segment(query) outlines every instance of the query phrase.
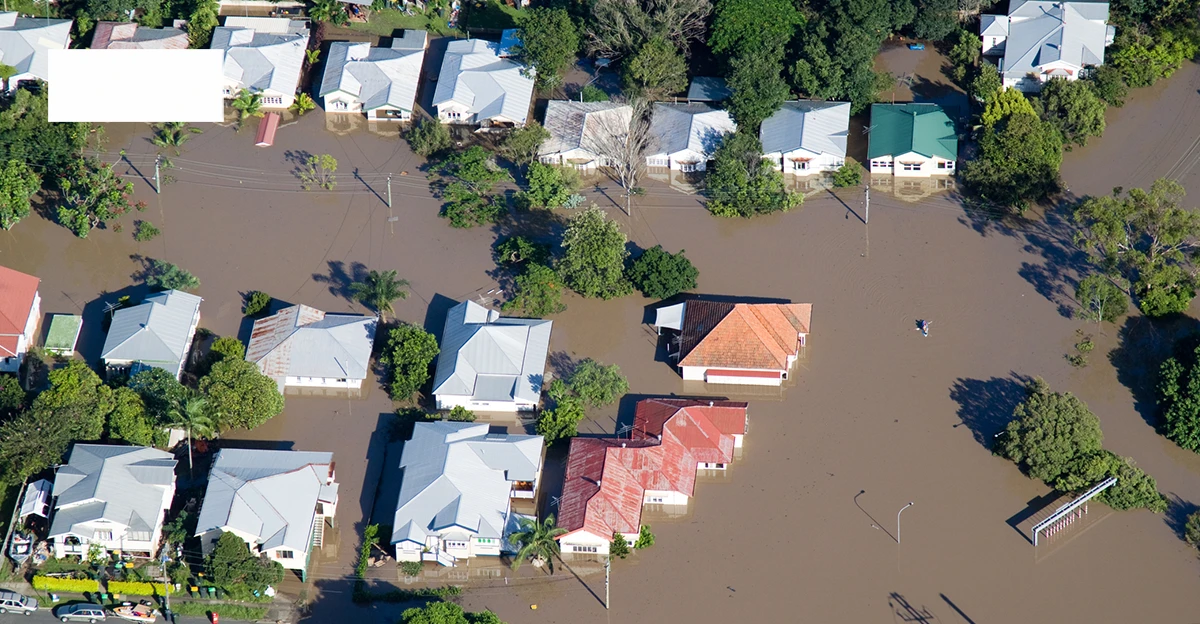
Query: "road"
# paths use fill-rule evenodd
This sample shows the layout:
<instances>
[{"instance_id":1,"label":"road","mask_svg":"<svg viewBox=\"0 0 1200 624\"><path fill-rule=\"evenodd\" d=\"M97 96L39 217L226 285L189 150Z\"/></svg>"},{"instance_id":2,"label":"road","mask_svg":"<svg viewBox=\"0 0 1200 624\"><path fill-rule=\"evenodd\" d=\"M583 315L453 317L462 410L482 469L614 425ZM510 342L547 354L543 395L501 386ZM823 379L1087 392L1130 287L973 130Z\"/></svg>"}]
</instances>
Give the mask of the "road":
<instances>
[{"instance_id":1,"label":"road","mask_svg":"<svg viewBox=\"0 0 1200 624\"><path fill-rule=\"evenodd\" d=\"M24 617L9 614L0 616L0 622L19 622L23 624L37 624L55 622L59 621L53 614L51 609L43 608L28 616ZM175 618L175 624L210 624L210 620L204 617L192 616L187 617L179 616ZM121 622L120 618L109 617L107 621L116 622Z\"/></svg>"}]
</instances>

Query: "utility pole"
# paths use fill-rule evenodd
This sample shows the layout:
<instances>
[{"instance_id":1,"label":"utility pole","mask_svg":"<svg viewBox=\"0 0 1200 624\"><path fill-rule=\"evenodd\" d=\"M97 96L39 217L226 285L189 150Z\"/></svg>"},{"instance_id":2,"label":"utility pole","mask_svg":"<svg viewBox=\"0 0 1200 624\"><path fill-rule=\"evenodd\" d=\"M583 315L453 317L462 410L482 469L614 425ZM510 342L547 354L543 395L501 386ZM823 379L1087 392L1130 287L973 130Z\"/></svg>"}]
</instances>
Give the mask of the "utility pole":
<instances>
[{"instance_id":1,"label":"utility pole","mask_svg":"<svg viewBox=\"0 0 1200 624\"><path fill-rule=\"evenodd\" d=\"M164 618L169 622L173 621L172 615L170 609L170 604L169 600L170 592L170 587L169 583L170 579L167 569L168 558L167 553L167 546L164 544L162 548L161 562L162 566L162 571L164 578Z\"/></svg>"},{"instance_id":2,"label":"utility pole","mask_svg":"<svg viewBox=\"0 0 1200 624\"><path fill-rule=\"evenodd\" d=\"M611 555L606 559L605 574L606 572L605 583L605 591L606 589L605 604L606 610L610 608L610 594L609 589L610 581L611 559Z\"/></svg>"},{"instance_id":3,"label":"utility pole","mask_svg":"<svg viewBox=\"0 0 1200 624\"><path fill-rule=\"evenodd\" d=\"M897 517L897 529L896 540L899 545L900 542L900 515L903 511L909 507L913 506L916 503L910 502L903 508L898 512Z\"/></svg>"},{"instance_id":4,"label":"utility pole","mask_svg":"<svg viewBox=\"0 0 1200 624\"><path fill-rule=\"evenodd\" d=\"M156 194L161 194L160 181L160 167L161 155L156 155L155 166L155 174L154 178L156 191Z\"/></svg>"},{"instance_id":5,"label":"utility pole","mask_svg":"<svg viewBox=\"0 0 1200 624\"><path fill-rule=\"evenodd\" d=\"M869 216L870 196L869 194L870 188L868 184L865 188L865 214L864 223L867 224L869 223Z\"/></svg>"},{"instance_id":6,"label":"utility pole","mask_svg":"<svg viewBox=\"0 0 1200 624\"><path fill-rule=\"evenodd\" d=\"M389 208L392 208L392 189L391 185L392 175L390 172L387 177L387 204Z\"/></svg>"}]
</instances>

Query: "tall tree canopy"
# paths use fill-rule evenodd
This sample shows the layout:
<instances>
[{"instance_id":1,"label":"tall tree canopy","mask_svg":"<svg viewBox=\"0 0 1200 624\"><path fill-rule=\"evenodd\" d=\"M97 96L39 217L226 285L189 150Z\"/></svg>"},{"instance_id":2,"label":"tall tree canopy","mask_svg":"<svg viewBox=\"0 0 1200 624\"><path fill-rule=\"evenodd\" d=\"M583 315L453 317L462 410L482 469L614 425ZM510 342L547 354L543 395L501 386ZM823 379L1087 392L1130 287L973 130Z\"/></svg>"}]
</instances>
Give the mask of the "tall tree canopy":
<instances>
[{"instance_id":1,"label":"tall tree canopy","mask_svg":"<svg viewBox=\"0 0 1200 624\"><path fill-rule=\"evenodd\" d=\"M1054 78L1043 86L1041 97L1042 117L1057 127L1066 142L1084 146L1088 138L1101 136L1105 128L1105 116L1106 104L1097 95L1091 82L1080 80L1071 81L1061 78Z\"/></svg>"},{"instance_id":2,"label":"tall tree canopy","mask_svg":"<svg viewBox=\"0 0 1200 624\"><path fill-rule=\"evenodd\" d=\"M210 408L219 416L219 422L222 429L240 428L254 429L283 411L284 399L275 380L262 374L256 365L245 360L225 359L213 365L212 369L200 382L200 391L207 397Z\"/></svg>"},{"instance_id":3,"label":"tall tree canopy","mask_svg":"<svg viewBox=\"0 0 1200 624\"><path fill-rule=\"evenodd\" d=\"M658 36L674 45L679 50L686 52L691 41L703 39L712 7L710 0L594 0L591 11L592 15L585 32L586 49L593 55L609 58L620 58L636 53L644 43Z\"/></svg>"},{"instance_id":4,"label":"tall tree canopy","mask_svg":"<svg viewBox=\"0 0 1200 624\"><path fill-rule=\"evenodd\" d=\"M564 234L562 244L564 254L558 265L559 272L568 287L586 297L609 299L629 295L633 288L624 275L625 261L629 253L626 249L627 237L621 230L619 224L606 218L606 214L598 207L592 206L571 219Z\"/></svg>"},{"instance_id":5,"label":"tall tree canopy","mask_svg":"<svg viewBox=\"0 0 1200 624\"><path fill-rule=\"evenodd\" d=\"M561 73L574 62L576 54L580 47L579 34L567 11L563 9L538 6L522 11L517 20L520 31L519 53L525 61L535 69L537 86L543 89L557 86L561 81Z\"/></svg>"},{"instance_id":6,"label":"tall tree canopy","mask_svg":"<svg viewBox=\"0 0 1200 624\"><path fill-rule=\"evenodd\" d=\"M980 141L978 158L967 163L962 173L963 179L985 200L1022 210L1056 190L1062 158L1063 141L1056 127L1033 114L1031 110L1002 117L993 124L985 124ZM990 108L993 103L1003 104L999 98L988 103Z\"/></svg>"},{"instance_id":7,"label":"tall tree canopy","mask_svg":"<svg viewBox=\"0 0 1200 624\"><path fill-rule=\"evenodd\" d=\"M1008 424L999 447L999 453L1024 467L1030 476L1051 484L1069 470L1068 466L1079 457L1100 451L1104 442L1099 420L1082 401L1070 393L1052 392L1044 380L1036 379L1028 385L1026 399L1015 408L1012 421Z\"/></svg>"},{"instance_id":8,"label":"tall tree canopy","mask_svg":"<svg viewBox=\"0 0 1200 624\"><path fill-rule=\"evenodd\" d=\"M402 323L389 331L388 342L379 360L388 366L389 389L391 397L398 401L407 401L428 381L431 364L440 351L435 337L419 326L408 323Z\"/></svg>"},{"instance_id":9,"label":"tall tree canopy","mask_svg":"<svg viewBox=\"0 0 1200 624\"><path fill-rule=\"evenodd\" d=\"M804 197L785 188L782 175L762 158L762 147L757 134L740 130L727 136L714 155L714 164L707 181L708 209L713 215L729 217L751 217L756 215L789 210L799 205Z\"/></svg>"}]
</instances>

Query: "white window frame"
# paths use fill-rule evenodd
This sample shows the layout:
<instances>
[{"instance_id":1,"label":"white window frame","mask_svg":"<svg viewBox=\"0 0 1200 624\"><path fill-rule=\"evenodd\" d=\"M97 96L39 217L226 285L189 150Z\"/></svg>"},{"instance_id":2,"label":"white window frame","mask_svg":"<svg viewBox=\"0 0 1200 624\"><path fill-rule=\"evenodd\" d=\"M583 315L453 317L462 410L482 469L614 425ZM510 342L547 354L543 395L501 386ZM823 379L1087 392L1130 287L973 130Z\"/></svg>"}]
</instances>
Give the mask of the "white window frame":
<instances>
[{"instance_id":1,"label":"white window frame","mask_svg":"<svg viewBox=\"0 0 1200 624\"><path fill-rule=\"evenodd\" d=\"M919 171L922 169L922 165L919 163L901 163L903 171Z\"/></svg>"},{"instance_id":2,"label":"white window frame","mask_svg":"<svg viewBox=\"0 0 1200 624\"><path fill-rule=\"evenodd\" d=\"M295 554L293 550L278 550L274 552L275 559L295 559Z\"/></svg>"},{"instance_id":3,"label":"white window frame","mask_svg":"<svg viewBox=\"0 0 1200 624\"><path fill-rule=\"evenodd\" d=\"M598 553L598 546L590 546L572 545L572 553Z\"/></svg>"}]
</instances>

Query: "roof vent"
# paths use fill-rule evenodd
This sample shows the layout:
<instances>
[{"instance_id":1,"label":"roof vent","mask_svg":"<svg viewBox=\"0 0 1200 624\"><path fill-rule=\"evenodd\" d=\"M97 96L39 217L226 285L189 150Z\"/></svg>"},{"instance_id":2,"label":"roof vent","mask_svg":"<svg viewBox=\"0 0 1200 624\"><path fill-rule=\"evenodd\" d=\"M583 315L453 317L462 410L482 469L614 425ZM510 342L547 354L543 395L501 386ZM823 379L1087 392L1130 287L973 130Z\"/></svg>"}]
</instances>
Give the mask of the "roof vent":
<instances>
[{"instance_id":1,"label":"roof vent","mask_svg":"<svg viewBox=\"0 0 1200 624\"><path fill-rule=\"evenodd\" d=\"M626 442L622 442L621 444L621 448L625 448L627 447L627 443Z\"/></svg>"},{"instance_id":2,"label":"roof vent","mask_svg":"<svg viewBox=\"0 0 1200 624\"><path fill-rule=\"evenodd\" d=\"M714 407L714 401L709 400L709 407Z\"/></svg>"}]
</instances>

